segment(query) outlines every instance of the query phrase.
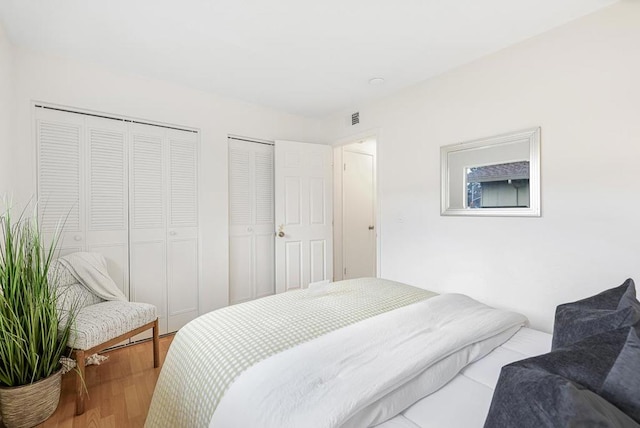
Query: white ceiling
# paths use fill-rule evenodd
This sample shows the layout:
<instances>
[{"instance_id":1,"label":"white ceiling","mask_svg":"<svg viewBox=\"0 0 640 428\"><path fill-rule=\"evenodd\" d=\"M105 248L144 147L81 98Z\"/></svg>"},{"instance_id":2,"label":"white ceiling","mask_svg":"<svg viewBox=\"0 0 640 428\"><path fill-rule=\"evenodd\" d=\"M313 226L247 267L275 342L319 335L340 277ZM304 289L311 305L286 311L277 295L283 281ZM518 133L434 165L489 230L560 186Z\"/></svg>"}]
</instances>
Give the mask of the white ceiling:
<instances>
[{"instance_id":1,"label":"white ceiling","mask_svg":"<svg viewBox=\"0 0 640 428\"><path fill-rule=\"evenodd\" d=\"M616 1L610 0L234 0L0 0L0 20L13 43L30 49L99 63L115 69L161 79L311 117L319 117L378 98L597 10ZM367 83L372 77L385 77L384 85L372 86Z\"/></svg>"}]
</instances>

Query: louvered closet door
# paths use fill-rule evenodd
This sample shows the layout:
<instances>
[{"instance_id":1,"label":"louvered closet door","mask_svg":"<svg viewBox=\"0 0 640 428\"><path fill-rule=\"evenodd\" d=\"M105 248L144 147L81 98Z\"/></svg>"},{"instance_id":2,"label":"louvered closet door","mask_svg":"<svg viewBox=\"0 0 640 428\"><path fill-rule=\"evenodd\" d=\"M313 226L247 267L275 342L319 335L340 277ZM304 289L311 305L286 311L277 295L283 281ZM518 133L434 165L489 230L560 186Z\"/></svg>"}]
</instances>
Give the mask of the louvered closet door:
<instances>
[{"instance_id":1,"label":"louvered closet door","mask_svg":"<svg viewBox=\"0 0 640 428\"><path fill-rule=\"evenodd\" d=\"M167 130L168 150L168 206L167 273L168 331L175 331L191 320L198 316L198 262L199 258L198 243L198 166L197 161L198 157L197 134L183 131Z\"/></svg>"},{"instance_id":2,"label":"louvered closet door","mask_svg":"<svg viewBox=\"0 0 640 428\"><path fill-rule=\"evenodd\" d=\"M128 224L126 126L122 121L98 118L66 112L36 108L36 124L38 152L38 191L39 207L43 229L50 238L59 224L63 223L61 255L79 251L94 251L103 254L107 260L109 272L125 295L129 295L128 248Z\"/></svg>"},{"instance_id":3,"label":"louvered closet door","mask_svg":"<svg viewBox=\"0 0 640 428\"><path fill-rule=\"evenodd\" d=\"M128 224L128 165L127 142L127 127L126 122L87 116L85 120L85 134L87 154L86 195L86 250L103 254L107 260L109 273L124 294L129 297L129 259Z\"/></svg>"},{"instance_id":4,"label":"louvered closet door","mask_svg":"<svg viewBox=\"0 0 640 428\"><path fill-rule=\"evenodd\" d=\"M255 298L275 294L275 279L274 206L274 158L273 145L256 144L254 154L255 172L254 176L255 188L255 217L254 221L255 257Z\"/></svg>"},{"instance_id":5,"label":"louvered closet door","mask_svg":"<svg viewBox=\"0 0 640 428\"><path fill-rule=\"evenodd\" d=\"M102 253L107 260L110 275L130 300L154 304L158 308L161 333L174 331L198 315L199 263L198 220L198 137L196 133L52 110L36 108L36 135L38 151L38 198L42 227L49 238L57 228L64 224L61 248L62 254L78 251L92 251Z\"/></svg>"},{"instance_id":6,"label":"louvered closet door","mask_svg":"<svg viewBox=\"0 0 640 428\"><path fill-rule=\"evenodd\" d=\"M275 293L274 272L274 211L273 172L273 147L269 145L229 139L229 150L230 248L230 303L234 304Z\"/></svg>"},{"instance_id":7,"label":"louvered closet door","mask_svg":"<svg viewBox=\"0 0 640 428\"><path fill-rule=\"evenodd\" d=\"M84 117L52 110L36 109L36 136L38 155L38 209L42 227L48 242L58 228L63 226L60 245L62 254L85 250L85 214L84 161Z\"/></svg>"},{"instance_id":8,"label":"louvered closet door","mask_svg":"<svg viewBox=\"0 0 640 428\"><path fill-rule=\"evenodd\" d=\"M130 124L129 144L130 168L129 180L130 242L130 278L131 300L153 304L158 308L160 333L168 332L167 319L167 229L166 194L167 146L163 128L134 124Z\"/></svg>"}]
</instances>

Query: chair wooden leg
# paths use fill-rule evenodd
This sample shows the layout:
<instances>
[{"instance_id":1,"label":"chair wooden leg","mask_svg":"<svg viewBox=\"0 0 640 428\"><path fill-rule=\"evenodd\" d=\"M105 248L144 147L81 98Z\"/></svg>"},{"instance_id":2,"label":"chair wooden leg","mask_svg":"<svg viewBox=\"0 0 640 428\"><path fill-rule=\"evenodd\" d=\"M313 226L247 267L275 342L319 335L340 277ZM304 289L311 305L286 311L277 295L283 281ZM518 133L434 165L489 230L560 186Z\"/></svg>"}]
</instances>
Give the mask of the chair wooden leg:
<instances>
[{"instance_id":1,"label":"chair wooden leg","mask_svg":"<svg viewBox=\"0 0 640 428\"><path fill-rule=\"evenodd\" d=\"M159 330L158 319L156 319L154 323L153 330L153 352L154 364L154 368L158 368L160 366L159 343Z\"/></svg>"},{"instance_id":2,"label":"chair wooden leg","mask_svg":"<svg viewBox=\"0 0 640 428\"><path fill-rule=\"evenodd\" d=\"M85 378L85 352L82 350L75 350L74 353L78 371L76 375L76 415L80 415L84 413L85 409L85 399L83 379Z\"/></svg>"}]
</instances>

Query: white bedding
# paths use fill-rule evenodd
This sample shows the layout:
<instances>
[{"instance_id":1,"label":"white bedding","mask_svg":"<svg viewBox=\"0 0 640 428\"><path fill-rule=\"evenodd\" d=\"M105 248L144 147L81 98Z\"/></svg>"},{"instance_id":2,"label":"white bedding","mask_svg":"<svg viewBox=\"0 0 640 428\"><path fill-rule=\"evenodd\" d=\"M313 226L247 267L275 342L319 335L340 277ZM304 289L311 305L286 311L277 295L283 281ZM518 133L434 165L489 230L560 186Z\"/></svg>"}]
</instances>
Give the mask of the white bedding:
<instances>
[{"instance_id":1,"label":"white bedding","mask_svg":"<svg viewBox=\"0 0 640 428\"><path fill-rule=\"evenodd\" d=\"M377 426L378 428L481 428L487 415L494 390L502 367L509 363L550 351L552 335L528 328L522 328L508 341L494 350L483 358L470 364L441 389L417 402L399 415L388 421Z\"/></svg>"},{"instance_id":2,"label":"white bedding","mask_svg":"<svg viewBox=\"0 0 640 428\"><path fill-rule=\"evenodd\" d=\"M210 427L358 427L374 425L389 418L420 398L438 389L456 375L462 367L486 354L512 336L526 321L525 317L512 312L494 310L463 295L442 295L371 318L341 329L275 355L254 365L239 376L221 400L211 420ZM388 422L388 428L411 420L406 418Z\"/></svg>"}]
</instances>

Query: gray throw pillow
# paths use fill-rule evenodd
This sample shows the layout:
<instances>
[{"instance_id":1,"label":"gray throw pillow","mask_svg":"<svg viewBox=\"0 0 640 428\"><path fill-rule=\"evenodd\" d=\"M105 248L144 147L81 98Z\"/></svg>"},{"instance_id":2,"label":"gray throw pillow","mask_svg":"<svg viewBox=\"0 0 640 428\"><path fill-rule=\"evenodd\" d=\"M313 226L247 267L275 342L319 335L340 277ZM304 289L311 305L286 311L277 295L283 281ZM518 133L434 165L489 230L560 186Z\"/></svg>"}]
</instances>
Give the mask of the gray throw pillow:
<instances>
[{"instance_id":1,"label":"gray throw pillow","mask_svg":"<svg viewBox=\"0 0 640 428\"><path fill-rule=\"evenodd\" d=\"M613 403L636 421L640 422L640 340L637 329L630 328L625 343L614 364L610 370L601 388L601 395L606 399Z\"/></svg>"},{"instance_id":2,"label":"gray throw pillow","mask_svg":"<svg viewBox=\"0 0 640 428\"><path fill-rule=\"evenodd\" d=\"M515 422L522 419L523 426L590 426L637 427L640 420L640 376L637 371L640 366L640 342L636 326L622 328L590 337L569 347L561 348L546 354L516 362L502 368L485 427L518 426Z\"/></svg>"},{"instance_id":3,"label":"gray throw pillow","mask_svg":"<svg viewBox=\"0 0 640 428\"><path fill-rule=\"evenodd\" d=\"M583 427L636 428L640 426L629 417L603 398L575 383L560 376L535 368L523 366L515 363L503 368L499 380L484 427L489 428L534 428Z\"/></svg>"},{"instance_id":4,"label":"gray throw pillow","mask_svg":"<svg viewBox=\"0 0 640 428\"><path fill-rule=\"evenodd\" d=\"M627 279L621 286L607 290L594 296L574 302L561 305L557 307L556 311L552 343L552 350L572 344L590 336L623 327L628 327L640 321L640 303L636 298L635 284L632 279Z\"/></svg>"}]
</instances>

